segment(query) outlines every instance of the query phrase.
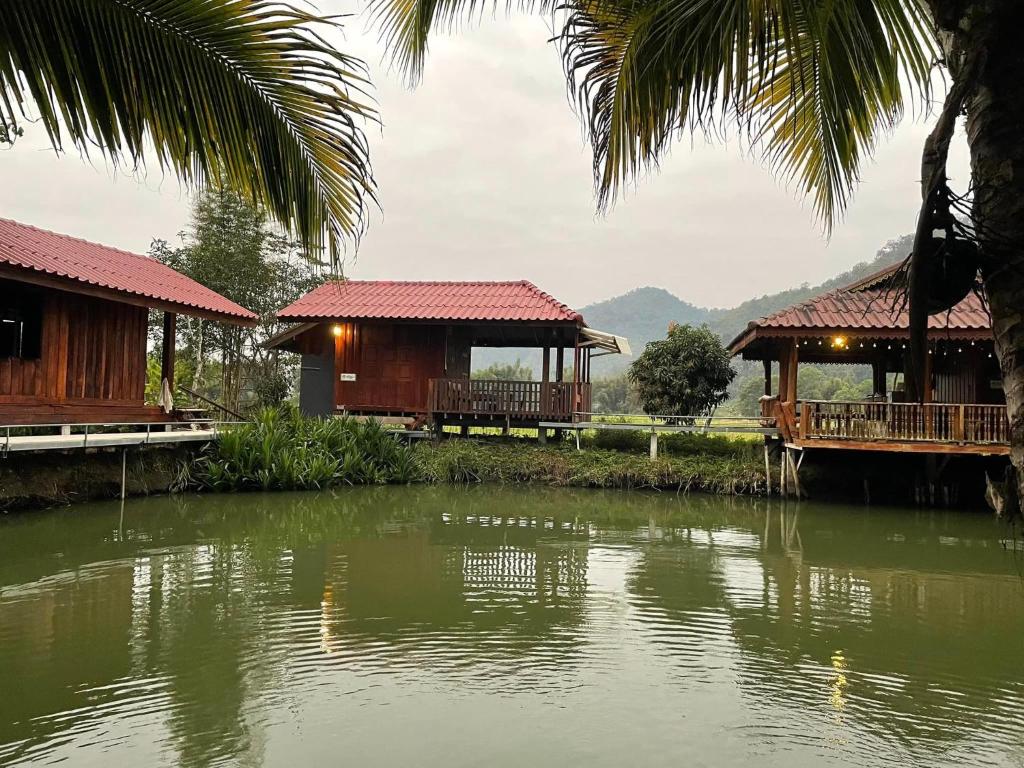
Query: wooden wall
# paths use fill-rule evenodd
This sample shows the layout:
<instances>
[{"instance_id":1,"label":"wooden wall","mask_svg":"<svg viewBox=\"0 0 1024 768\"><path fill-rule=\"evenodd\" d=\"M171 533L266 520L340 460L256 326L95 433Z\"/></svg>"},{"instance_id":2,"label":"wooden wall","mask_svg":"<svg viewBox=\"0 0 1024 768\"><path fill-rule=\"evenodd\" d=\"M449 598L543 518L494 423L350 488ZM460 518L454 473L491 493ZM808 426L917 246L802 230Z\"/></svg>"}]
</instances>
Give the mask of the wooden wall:
<instances>
[{"instance_id":1,"label":"wooden wall","mask_svg":"<svg viewBox=\"0 0 1024 768\"><path fill-rule=\"evenodd\" d=\"M108 403L114 405L143 406L146 366L147 309L140 307L58 291L39 291L43 309L41 351L39 359L0 358L0 406L69 404L96 405Z\"/></svg>"},{"instance_id":2,"label":"wooden wall","mask_svg":"<svg viewBox=\"0 0 1024 768\"><path fill-rule=\"evenodd\" d=\"M436 325L341 323L341 334L335 337L335 404L350 411L377 411L421 413L426 411L429 379L445 377L445 327ZM341 381L341 374L355 374L356 381Z\"/></svg>"},{"instance_id":3,"label":"wooden wall","mask_svg":"<svg viewBox=\"0 0 1024 768\"><path fill-rule=\"evenodd\" d=\"M934 374L933 401L943 403L1000 404L1005 402L1002 390L992 388L991 383L1000 379L1000 373L997 361L987 356L992 350L992 344L970 346L966 343L961 347L957 347L963 351L934 356L933 368Z\"/></svg>"}]
</instances>

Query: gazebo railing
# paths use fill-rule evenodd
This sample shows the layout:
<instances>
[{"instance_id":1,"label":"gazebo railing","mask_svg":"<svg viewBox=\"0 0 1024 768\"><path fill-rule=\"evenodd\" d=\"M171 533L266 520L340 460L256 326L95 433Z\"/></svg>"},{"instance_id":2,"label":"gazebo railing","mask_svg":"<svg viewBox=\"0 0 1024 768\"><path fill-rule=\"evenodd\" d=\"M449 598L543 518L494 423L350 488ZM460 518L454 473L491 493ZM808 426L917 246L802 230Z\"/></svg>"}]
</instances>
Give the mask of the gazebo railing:
<instances>
[{"instance_id":1,"label":"gazebo railing","mask_svg":"<svg viewBox=\"0 0 1024 768\"><path fill-rule=\"evenodd\" d=\"M527 420L569 420L575 412L589 411L591 387L590 383L453 379L431 379L429 383L428 405L431 413L465 416L504 417Z\"/></svg>"},{"instance_id":2,"label":"gazebo railing","mask_svg":"<svg viewBox=\"0 0 1024 768\"><path fill-rule=\"evenodd\" d=\"M1006 407L1002 405L979 404L861 402L798 400L798 427L800 439L911 441L924 441L950 443L978 443L1007 444L1009 440L1009 424Z\"/></svg>"}]
</instances>

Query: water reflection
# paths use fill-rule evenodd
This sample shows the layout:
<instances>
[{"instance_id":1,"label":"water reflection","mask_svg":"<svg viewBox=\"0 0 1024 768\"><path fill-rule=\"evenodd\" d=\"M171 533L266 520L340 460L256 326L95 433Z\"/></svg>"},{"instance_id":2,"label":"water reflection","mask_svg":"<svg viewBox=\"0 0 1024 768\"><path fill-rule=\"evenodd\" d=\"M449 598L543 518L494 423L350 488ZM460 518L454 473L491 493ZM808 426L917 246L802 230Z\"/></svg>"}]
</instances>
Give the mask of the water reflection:
<instances>
[{"instance_id":1,"label":"water reflection","mask_svg":"<svg viewBox=\"0 0 1024 768\"><path fill-rule=\"evenodd\" d=\"M448 764L453 749L465 752L467 763L520 764L535 750L539 763L674 764L687 755L716 765L756 757L762 764L1024 763L1024 672L1018 660L1024 629L1024 592L1016 558L998 545L1003 532L989 517L783 505L707 498L545 491L426 489L358 489L334 494L155 499L118 506L97 505L7 520L0 535L0 764L74 760L76 764L278 765L298 757L335 759L341 746L368 764Z\"/></svg>"}]
</instances>

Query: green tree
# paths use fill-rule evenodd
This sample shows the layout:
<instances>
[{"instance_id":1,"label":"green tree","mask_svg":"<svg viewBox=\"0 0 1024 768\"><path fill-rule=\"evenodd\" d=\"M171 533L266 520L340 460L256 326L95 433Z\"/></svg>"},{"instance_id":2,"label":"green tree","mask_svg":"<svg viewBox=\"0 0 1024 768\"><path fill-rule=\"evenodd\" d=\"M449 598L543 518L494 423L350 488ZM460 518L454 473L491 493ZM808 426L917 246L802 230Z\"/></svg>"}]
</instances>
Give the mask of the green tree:
<instances>
[{"instance_id":1,"label":"green tree","mask_svg":"<svg viewBox=\"0 0 1024 768\"><path fill-rule=\"evenodd\" d=\"M597 378L592 383L592 402L594 410L599 413L614 414L628 414L640 412L641 408L639 396L636 388L625 371L616 375Z\"/></svg>"},{"instance_id":2,"label":"green tree","mask_svg":"<svg viewBox=\"0 0 1024 768\"><path fill-rule=\"evenodd\" d=\"M357 235L363 227L365 199L375 193L361 121L375 117L363 93L367 82L362 62L339 52L324 37L322 32L339 27L337 22L290 3L249 0L98 0L4 0L0 42L0 139L11 141L32 111L58 152L68 141L85 155L98 150L116 166L139 167L149 146L161 169L173 172L185 185L201 187L222 178L293 231L315 255L326 245L334 256L343 237Z\"/></svg>"},{"instance_id":3,"label":"green tree","mask_svg":"<svg viewBox=\"0 0 1024 768\"><path fill-rule=\"evenodd\" d=\"M154 241L150 255L260 315L260 323L252 329L191 317L182 318L177 331L185 364L182 372L191 371L190 388L215 397L233 410L243 403L246 395L262 404L277 404L287 395L294 372L294 357L275 349L265 349L264 342L280 329L274 313L323 281L324 277L288 238L269 227L266 215L237 193L222 187L201 193L193 207L191 226L180 247L172 248L163 240Z\"/></svg>"},{"instance_id":4,"label":"green tree","mask_svg":"<svg viewBox=\"0 0 1024 768\"><path fill-rule=\"evenodd\" d=\"M730 363L730 356L718 336L705 326L672 325L665 340L650 342L629 368L629 379L636 387L642 407L646 413L674 416L699 416L709 414L728 397L728 387L736 375Z\"/></svg>"},{"instance_id":5,"label":"green tree","mask_svg":"<svg viewBox=\"0 0 1024 768\"><path fill-rule=\"evenodd\" d=\"M931 104L935 67L943 68L946 96L922 152L921 206L908 283L912 337L912 369L924 370L924 337L930 293L947 287L943 278L927 281L928 267L949 252L931 236L937 225L955 230L945 172L948 149L959 115L965 114L971 162L970 214L981 274L990 307L1011 424L1012 460L1024 495L1024 295L1024 148L1019 128L1024 122L1024 59L1021 55L1024 4L1017 0L647 0L540 0L515 7L556 14L555 40L592 145L599 205L608 205L625 185L659 163L676 137L692 131L718 134L729 122L739 125L769 166L809 197L828 228L842 214L865 158L912 104ZM421 74L430 33L436 26L452 28L482 12L482 4L468 0L374 0L370 8L397 63L415 80Z\"/></svg>"},{"instance_id":6,"label":"green tree","mask_svg":"<svg viewBox=\"0 0 1024 768\"><path fill-rule=\"evenodd\" d=\"M521 359L517 358L514 363L496 363L472 373L472 378L479 380L524 381L533 381L533 370L528 366L522 363Z\"/></svg>"}]
</instances>

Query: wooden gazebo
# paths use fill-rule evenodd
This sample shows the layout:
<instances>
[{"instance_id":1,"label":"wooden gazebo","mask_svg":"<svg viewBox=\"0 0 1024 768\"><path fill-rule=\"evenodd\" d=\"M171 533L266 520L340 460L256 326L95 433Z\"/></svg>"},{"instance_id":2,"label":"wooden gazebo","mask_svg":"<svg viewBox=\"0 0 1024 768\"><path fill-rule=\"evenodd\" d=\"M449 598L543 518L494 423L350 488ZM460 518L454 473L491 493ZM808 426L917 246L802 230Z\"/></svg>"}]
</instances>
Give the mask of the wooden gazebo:
<instances>
[{"instance_id":1,"label":"wooden gazebo","mask_svg":"<svg viewBox=\"0 0 1024 768\"><path fill-rule=\"evenodd\" d=\"M271 346L302 353L300 408L310 415L344 414L389 417L415 423L474 425L536 426L542 421L566 421L590 409L590 362L594 354L628 352L626 339L588 328L581 315L528 282L440 282L342 281L326 283L279 312L277 319L295 324L269 342ZM470 379L473 347L530 347L543 349L541 381L487 381ZM572 369L568 377L562 375L569 361Z\"/></svg>"},{"instance_id":2,"label":"wooden gazebo","mask_svg":"<svg viewBox=\"0 0 1024 768\"><path fill-rule=\"evenodd\" d=\"M909 337L907 312L899 305L901 272L894 266L853 284L813 298L750 323L730 344L731 354L763 362L765 379L764 415L775 418L787 443L791 446L938 453L1008 454L1009 427L989 316L982 297L972 292L949 311L929 317L927 370L923 374L923 402L906 402L901 384L905 370ZM799 363L849 363L872 366L873 394L863 401L811 401L798 398ZM778 389L772 392L772 363L778 366Z\"/></svg>"},{"instance_id":3,"label":"wooden gazebo","mask_svg":"<svg viewBox=\"0 0 1024 768\"><path fill-rule=\"evenodd\" d=\"M169 421L175 417L164 408L144 404L148 318L149 309L163 311L162 378L173 393L175 320L178 313L247 326L257 321L255 314L152 258L107 247L0 218L0 425L144 422Z\"/></svg>"}]
</instances>

